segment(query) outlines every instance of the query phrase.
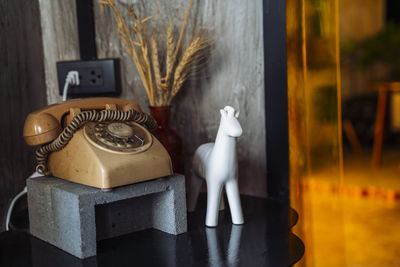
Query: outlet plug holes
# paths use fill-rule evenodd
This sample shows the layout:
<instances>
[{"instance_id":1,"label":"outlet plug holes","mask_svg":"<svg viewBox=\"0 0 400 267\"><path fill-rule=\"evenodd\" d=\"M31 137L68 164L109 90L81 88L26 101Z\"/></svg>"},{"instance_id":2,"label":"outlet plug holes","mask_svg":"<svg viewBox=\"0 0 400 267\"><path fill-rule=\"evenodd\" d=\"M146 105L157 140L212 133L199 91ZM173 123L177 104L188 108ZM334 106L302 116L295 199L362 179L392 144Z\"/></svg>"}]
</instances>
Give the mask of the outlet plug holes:
<instances>
[{"instance_id":1,"label":"outlet plug holes","mask_svg":"<svg viewBox=\"0 0 400 267\"><path fill-rule=\"evenodd\" d=\"M115 59L101 59L103 60L81 61L67 61L57 62L57 72L59 84L59 91L61 96L64 85L66 76L69 70L78 70L80 82L79 86L76 86L68 92L70 96L80 96L78 95L87 96L89 95L120 94L120 85L119 60Z\"/></svg>"}]
</instances>

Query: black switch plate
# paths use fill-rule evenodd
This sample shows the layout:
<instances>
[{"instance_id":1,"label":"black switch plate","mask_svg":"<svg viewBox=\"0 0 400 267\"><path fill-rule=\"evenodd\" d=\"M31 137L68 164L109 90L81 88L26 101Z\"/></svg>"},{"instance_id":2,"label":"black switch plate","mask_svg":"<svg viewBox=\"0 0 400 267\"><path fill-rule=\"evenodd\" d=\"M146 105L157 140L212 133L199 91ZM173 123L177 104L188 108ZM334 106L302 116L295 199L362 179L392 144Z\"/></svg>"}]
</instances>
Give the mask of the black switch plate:
<instances>
[{"instance_id":1,"label":"black switch plate","mask_svg":"<svg viewBox=\"0 0 400 267\"><path fill-rule=\"evenodd\" d=\"M68 96L88 96L111 95L119 95L121 91L120 80L120 68L119 59L98 59L100 60L82 61L65 61L57 62L57 70L59 89L59 94L62 95L65 82L68 72L74 70L79 72L80 83L78 86L74 85L69 87L68 92Z\"/></svg>"}]
</instances>

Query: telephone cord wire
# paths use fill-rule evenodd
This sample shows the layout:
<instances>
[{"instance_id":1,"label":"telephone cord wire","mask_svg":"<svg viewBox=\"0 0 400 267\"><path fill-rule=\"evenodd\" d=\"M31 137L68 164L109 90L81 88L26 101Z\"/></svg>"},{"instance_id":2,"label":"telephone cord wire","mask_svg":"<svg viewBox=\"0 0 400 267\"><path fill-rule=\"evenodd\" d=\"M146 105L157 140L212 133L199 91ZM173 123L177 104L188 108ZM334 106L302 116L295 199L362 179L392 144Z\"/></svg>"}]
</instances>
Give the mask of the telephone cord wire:
<instances>
[{"instance_id":1,"label":"telephone cord wire","mask_svg":"<svg viewBox=\"0 0 400 267\"><path fill-rule=\"evenodd\" d=\"M36 171L41 174L48 175L50 174L47 167L48 154L63 149L69 142L72 138L75 132L79 130L85 123L90 122L119 121L132 121L146 126L151 131L157 129L157 122L150 116L148 114L131 109L127 111L111 110L106 110L98 111L96 110L84 111L76 115L58 137L50 143L42 145L36 152L36 156L37 162Z\"/></svg>"}]
</instances>

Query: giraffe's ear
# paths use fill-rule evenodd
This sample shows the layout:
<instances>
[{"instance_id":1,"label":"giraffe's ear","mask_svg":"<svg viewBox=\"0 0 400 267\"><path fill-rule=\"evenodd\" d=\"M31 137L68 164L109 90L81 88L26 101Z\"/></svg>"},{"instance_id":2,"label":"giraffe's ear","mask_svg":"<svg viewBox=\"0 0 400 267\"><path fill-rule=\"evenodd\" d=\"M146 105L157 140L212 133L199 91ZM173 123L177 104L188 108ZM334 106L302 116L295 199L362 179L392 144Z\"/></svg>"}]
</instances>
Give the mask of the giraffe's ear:
<instances>
[{"instance_id":1,"label":"giraffe's ear","mask_svg":"<svg viewBox=\"0 0 400 267\"><path fill-rule=\"evenodd\" d=\"M241 111L237 110L234 115L237 119L238 118L240 113L240 112Z\"/></svg>"},{"instance_id":2,"label":"giraffe's ear","mask_svg":"<svg viewBox=\"0 0 400 267\"><path fill-rule=\"evenodd\" d=\"M221 109L220 108L220 112L222 117L226 117L227 113L225 110Z\"/></svg>"}]
</instances>

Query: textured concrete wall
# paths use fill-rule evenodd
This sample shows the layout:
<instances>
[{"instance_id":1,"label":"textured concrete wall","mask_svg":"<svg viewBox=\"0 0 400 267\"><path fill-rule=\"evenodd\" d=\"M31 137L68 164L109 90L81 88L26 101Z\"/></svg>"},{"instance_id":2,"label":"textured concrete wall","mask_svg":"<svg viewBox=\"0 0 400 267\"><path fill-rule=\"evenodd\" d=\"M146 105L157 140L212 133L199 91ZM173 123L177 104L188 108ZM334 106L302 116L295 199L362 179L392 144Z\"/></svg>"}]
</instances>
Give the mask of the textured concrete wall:
<instances>
[{"instance_id":1,"label":"textured concrete wall","mask_svg":"<svg viewBox=\"0 0 400 267\"><path fill-rule=\"evenodd\" d=\"M262 196L266 195L266 172L264 114L264 78L262 20L262 1L218 0L210 0L198 1L194 0L186 33L197 32L205 29L215 37L214 47L205 70L199 78L188 83L173 102L172 125L182 137L185 145L186 170L188 174L192 155L198 145L214 140L219 124L219 109L229 104L240 109L240 121L245 133L239 140L239 160L241 189L243 193ZM60 100L56 80L55 64L56 60L73 59L79 58L74 0L56 1L40 0L41 8L43 36L45 49L46 75L48 102L53 103ZM121 57L122 98L137 101L146 111L149 104L135 66L118 37L114 18L109 10L101 11L95 0L96 40L99 58ZM135 11L140 17L153 16L147 32L153 31L163 38L168 24L175 25L177 35L188 3L184 0L155 1L135 0L137 1L119 0L119 5L125 12L128 5L133 2ZM186 39L185 44L190 40Z\"/></svg>"},{"instance_id":2,"label":"textured concrete wall","mask_svg":"<svg viewBox=\"0 0 400 267\"><path fill-rule=\"evenodd\" d=\"M61 101L61 97L59 97L57 79L56 62L62 60L75 60L79 59L79 48L75 2L74 0L61 1L39 0L42 33L44 56L45 72L48 104L56 103Z\"/></svg>"}]
</instances>

